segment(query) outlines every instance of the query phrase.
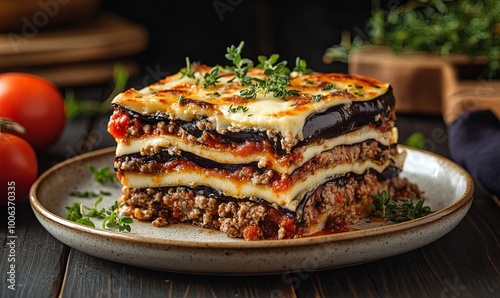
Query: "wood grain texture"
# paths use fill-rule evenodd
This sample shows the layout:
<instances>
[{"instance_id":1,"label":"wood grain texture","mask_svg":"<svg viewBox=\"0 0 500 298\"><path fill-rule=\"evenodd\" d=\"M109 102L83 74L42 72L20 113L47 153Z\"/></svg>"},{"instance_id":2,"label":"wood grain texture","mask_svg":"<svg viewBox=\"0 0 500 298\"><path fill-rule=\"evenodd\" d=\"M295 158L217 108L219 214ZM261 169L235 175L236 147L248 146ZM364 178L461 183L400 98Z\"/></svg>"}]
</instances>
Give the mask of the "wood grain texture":
<instances>
[{"instance_id":1,"label":"wood grain texture","mask_svg":"<svg viewBox=\"0 0 500 298\"><path fill-rule=\"evenodd\" d=\"M0 269L2 273L2 277L0 289L0 297L52 297L58 292L65 274L66 259L69 252L69 248L50 235L40 224L35 217L26 197L16 204L15 235L15 245L14 262L9 262L8 256L12 254L10 251L11 247L7 245L7 224L7 207L0 208L2 229L0 231L0 238L3 242L0 255ZM15 264L15 277L16 281L15 292L7 288L8 284L6 280L7 272L11 264Z\"/></svg>"},{"instance_id":2,"label":"wood grain texture","mask_svg":"<svg viewBox=\"0 0 500 298\"><path fill-rule=\"evenodd\" d=\"M282 282L282 277L278 275L247 277L235 277L205 276L175 273L144 269L125 265L97 258L72 249L68 261L68 268L61 297L175 297L294 297L293 288L288 284Z\"/></svg>"}]
</instances>

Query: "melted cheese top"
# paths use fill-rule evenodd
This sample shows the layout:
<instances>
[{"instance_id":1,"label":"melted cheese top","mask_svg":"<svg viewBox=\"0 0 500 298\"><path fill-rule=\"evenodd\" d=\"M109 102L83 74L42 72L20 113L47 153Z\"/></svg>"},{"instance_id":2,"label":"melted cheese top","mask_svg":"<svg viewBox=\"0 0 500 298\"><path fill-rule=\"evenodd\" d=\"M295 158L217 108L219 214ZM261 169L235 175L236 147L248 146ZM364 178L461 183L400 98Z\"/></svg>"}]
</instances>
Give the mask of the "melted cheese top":
<instances>
[{"instance_id":1,"label":"melted cheese top","mask_svg":"<svg viewBox=\"0 0 500 298\"><path fill-rule=\"evenodd\" d=\"M289 89L299 91L297 96L288 96L284 99L275 97L271 94L264 94L260 91L255 98L245 99L241 96L240 91L249 88L240 84L237 79L231 80L235 74L224 69L218 73L222 76L214 86L203 87L204 74L210 72L211 68L205 65L196 64L192 67L195 72L195 78L190 78L179 73L167 77L159 82L139 90L131 89L115 97L113 103L145 115L152 115L156 113L165 113L172 119L187 121L202 118L206 118L211 122L216 124L217 130L220 134L229 129L233 131L248 128L257 128L279 133L284 137L294 138L299 140L303 140L302 129L308 116L336 105L348 104L354 101L367 101L378 97L386 93L389 89L389 84L380 82L374 79L350 74L328 73L314 73L291 78ZM261 79L265 77L262 69L253 68L248 71L247 76ZM323 97L319 100L312 99L319 95Z\"/></svg>"}]
</instances>

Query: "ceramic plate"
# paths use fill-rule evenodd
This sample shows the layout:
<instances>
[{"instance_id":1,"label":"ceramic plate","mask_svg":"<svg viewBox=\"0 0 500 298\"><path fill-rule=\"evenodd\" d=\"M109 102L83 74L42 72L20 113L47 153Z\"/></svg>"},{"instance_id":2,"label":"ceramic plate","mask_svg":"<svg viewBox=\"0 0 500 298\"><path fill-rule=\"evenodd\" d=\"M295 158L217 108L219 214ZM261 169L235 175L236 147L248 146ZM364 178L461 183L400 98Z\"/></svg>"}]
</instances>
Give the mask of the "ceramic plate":
<instances>
[{"instance_id":1,"label":"ceramic plate","mask_svg":"<svg viewBox=\"0 0 500 298\"><path fill-rule=\"evenodd\" d=\"M229 238L221 232L180 224L156 228L147 222L133 222L131 233L102 229L97 221L95 228L77 224L66 219L66 206L78 201L90 206L95 202L96 198L76 198L69 195L74 191L109 191L111 196L105 196L100 206L107 208L120 196L121 185L101 185L93 180L87 165L112 167L114 148L109 148L84 154L65 161L53 167L40 176L31 189L30 202L39 221L49 233L67 245L91 255L105 259L140 267L161 270L205 274L265 274L317 270L354 265L404 253L431 243L451 231L465 216L472 202L473 180L461 167L443 157L424 151L403 147L407 152L403 175L419 185L426 195L426 202L435 212L430 215L407 222L385 225L361 221L354 231L344 233L285 240L269 240L248 242L240 239Z\"/></svg>"}]
</instances>

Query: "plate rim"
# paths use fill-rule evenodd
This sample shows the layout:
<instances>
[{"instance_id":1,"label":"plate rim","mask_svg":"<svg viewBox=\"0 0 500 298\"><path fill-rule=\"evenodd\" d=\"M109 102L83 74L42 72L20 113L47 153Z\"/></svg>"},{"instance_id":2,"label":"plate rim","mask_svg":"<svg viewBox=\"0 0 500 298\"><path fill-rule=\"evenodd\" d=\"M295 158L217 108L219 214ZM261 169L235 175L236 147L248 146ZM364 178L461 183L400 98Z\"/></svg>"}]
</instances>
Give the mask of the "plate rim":
<instances>
[{"instance_id":1,"label":"plate rim","mask_svg":"<svg viewBox=\"0 0 500 298\"><path fill-rule=\"evenodd\" d=\"M426 216L405 222L393 224L386 226L339 233L291 239L247 241L240 239L226 242L214 241L195 242L188 240L163 239L135 234L131 234L87 226L73 222L49 211L37 198L37 194L42 184L45 179L68 165L75 163L83 163L87 160L114 153L116 148L115 146L100 149L81 154L65 160L51 167L39 176L30 189L29 198L30 204L34 212L56 224L83 233L88 233L103 239L112 238L119 241L130 242L153 245L163 247L187 247L201 249L229 249L233 250L264 249L286 247L295 247L325 244L325 243L346 241L364 238L370 236L385 236L418 227L430 224L460 210L472 202L473 198L474 184L473 179L467 171L452 160L432 152L397 144L400 148L421 153L443 161L465 178L466 186L464 193L454 202Z\"/></svg>"}]
</instances>

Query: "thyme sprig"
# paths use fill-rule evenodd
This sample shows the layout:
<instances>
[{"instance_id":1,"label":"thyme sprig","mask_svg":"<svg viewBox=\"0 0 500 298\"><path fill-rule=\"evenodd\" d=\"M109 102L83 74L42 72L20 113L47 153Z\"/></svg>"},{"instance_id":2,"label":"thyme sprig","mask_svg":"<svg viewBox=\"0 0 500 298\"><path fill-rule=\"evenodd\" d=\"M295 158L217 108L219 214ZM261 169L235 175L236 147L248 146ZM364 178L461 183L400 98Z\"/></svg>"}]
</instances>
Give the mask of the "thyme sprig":
<instances>
[{"instance_id":1,"label":"thyme sprig","mask_svg":"<svg viewBox=\"0 0 500 298\"><path fill-rule=\"evenodd\" d=\"M234 108L232 103L228 109L229 112L231 113L235 113L239 111L242 111L244 113L248 111L249 109L248 107L239 105L235 107Z\"/></svg>"},{"instance_id":2,"label":"thyme sprig","mask_svg":"<svg viewBox=\"0 0 500 298\"><path fill-rule=\"evenodd\" d=\"M98 205L102 202L103 198L99 197L94 203L92 207L89 207L82 203L76 202L69 206L65 206L67 212L66 219L85 225L92 227L96 227L91 218L103 219L102 227L106 229L117 229L120 231L125 231L130 232L131 230L130 224L134 223L133 219L127 216L119 216L119 211L118 204L116 200L106 211L105 208L99 208Z\"/></svg>"},{"instance_id":3,"label":"thyme sprig","mask_svg":"<svg viewBox=\"0 0 500 298\"><path fill-rule=\"evenodd\" d=\"M402 199L399 201L394 201L388 194L386 190L384 190L379 194L372 194L373 202L371 205L372 211L371 216L386 218L394 222L401 222L419 218L432 213L431 207L424 205L426 199L422 199L414 203L414 198L408 199Z\"/></svg>"},{"instance_id":4,"label":"thyme sprig","mask_svg":"<svg viewBox=\"0 0 500 298\"><path fill-rule=\"evenodd\" d=\"M130 232L131 230L130 224L134 223L133 219L127 216L119 216L119 208L118 203L116 200L109 208L106 212L106 218L105 216L101 227L109 229L116 228L120 231L125 231Z\"/></svg>"},{"instance_id":5,"label":"thyme sprig","mask_svg":"<svg viewBox=\"0 0 500 298\"><path fill-rule=\"evenodd\" d=\"M117 181L117 178L115 174L111 172L109 167L105 166L103 166L99 168L94 167L92 164L88 164L88 167L92 174L93 179L98 182L103 184L108 183L113 183Z\"/></svg>"},{"instance_id":6,"label":"thyme sprig","mask_svg":"<svg viewBox=\"0 0 500 298\"><path fill-rule=\"evenodd\" d=\"M72 196L83 198L98 197L92 206L90 207L82 203L76 202L69 206L65 206L66 212L66 219L70 220L74 222L92 227L96 227L91 218L103 219L102 226L105 229L117 229L120 231L131 231L130 223L131 225L133 223L133 219L124 215L120 217L118 201L116 201L107 209L98 206L103 200L103 196L108 196L112 193L102 190L98 192L92 191L74 191L69 194ZM94 180L100 183L113 183L117 181L116 176L110 172L110 168L106 166L103 166L99 168L94 167L92 164L88 164L88 168L91 172Z\"/></svg>"},{"instance_id":7,"label":"thyme sprig","mask_svg":"<svg viewBox=\"0 0 500 298\"><path fill-rule=\"evenodd\" d=\"M247 77L248 70L253 67L254 64L252 60L247 58L242 58L241 53L244 46L244 42L242 40L239 45L236 47L233 45L227 48L227 52L225 56L228 60L232 61L233 66L227 66L226 68L233 71L235 75L229 82L233 81L237 78L243 86L251 85L252 78Z\"/></svg>"},{"instance_id":8,"label":"thyme sprig","mask_svg":"<svg viewBox=\"0 0 500 298\"><path fill-rule=\"evenodd\" d=\"M297 57L295 62L296 66L293 69L293 71L298 73L300 75L304 75L309 74L313 72L313 70L307 67L307 63L306 60L302 59L299 57Z\"/></svg>"},{"instance_id":9,"label":"thyme sprig","mask_svg":"<svg viewBox=\"0 0 500 298\"><path fill-rule=\"evenodd\" d=\"M193 70L191 62L189 57L186 57L186 66L185 68L180 70L181 76L182 74L181 78L185 77L186 76L193 79L195 78L194 74L195 76L196 71Z\"/></svg>"},{"instance_id":10,"label":"thyme sprig","mask_svg":"<svg viewBox=\"0 0 500 298\"><path fill-rule=\"evenodd\" d=\"M291 72L287 65L287 61L279 61L279 54L273 54L269 57L263 56L258 56L258 64L256 67L264 70L264 78L252 77L248 75L249 70L254 67L254 63L251 59L242 57L242 51L245 44L242 40L238 46L232 45L228 47L225 56L232 64L228 66L217 66L212 68L209 73L205 73L203 77L203 84L204 88L216 85L222 76L218 74L224 69L235 74L227 81L230 83L238 80L241 85L247 87L239 92L243 99L249 99L256 98L258 93L271 94L275 97L286 100L286 97L300 95L298 90L289 89ZM293 69L295 75L309 74L313 71L307 67L307 62L299 57L296 60L296 65ZM181 70L182 77L186 76L191 78L195 78L195 72L192 67L190 60L186 57L186 67Z\"/></svg>"},{"instance_id":11,"label":"thyme sprig","mask_svg":"<svg viewBox=\"0 0 500 298\"><path fill-rule=\"evenodd\" d=\"M218 75L219 73L219 67L217 66L213 68L212 68L210 72L209 73L205 73L204 78L204 83L203 81L204 88L208 88L210 86L215 86L218 81L222 76L223 75Z\"/></svg>"}]
</instances>

